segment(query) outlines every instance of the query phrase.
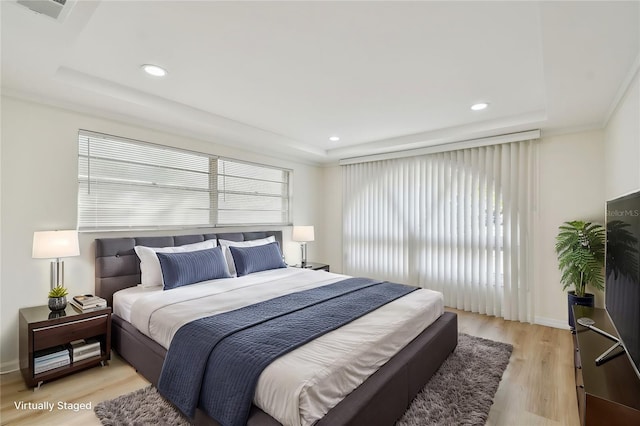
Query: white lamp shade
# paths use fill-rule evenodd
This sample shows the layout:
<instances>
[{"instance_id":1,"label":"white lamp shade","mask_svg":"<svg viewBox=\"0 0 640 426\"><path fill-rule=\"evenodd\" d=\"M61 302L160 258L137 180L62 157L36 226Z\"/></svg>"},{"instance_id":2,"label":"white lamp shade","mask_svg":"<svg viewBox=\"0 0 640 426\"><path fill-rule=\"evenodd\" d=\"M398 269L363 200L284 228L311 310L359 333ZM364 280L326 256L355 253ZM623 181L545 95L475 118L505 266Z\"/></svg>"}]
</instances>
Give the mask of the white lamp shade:
<instances>
[{"instance_id":1,"label":"white lamp shade","mask_svg":"<svg viewBox=\"0 0 640 426\"><path fill-rule=\"evenodd\" d=\"M79 248L78 234L76 230L64 230L60 231L40 231L34 232L32 258L57 258L75 256L80 255Z\"/></svg>"},{"instance_id":2,"label":"white lamp shade","mask_svg":"<svg viewBox=\"0 0 640 426\"><path fill-rule=\"evenodd\" d=\"M298 242L307 242L314 241L314 226L294 226L292 233L292 240Z\"/></svg>"}]
</instances>

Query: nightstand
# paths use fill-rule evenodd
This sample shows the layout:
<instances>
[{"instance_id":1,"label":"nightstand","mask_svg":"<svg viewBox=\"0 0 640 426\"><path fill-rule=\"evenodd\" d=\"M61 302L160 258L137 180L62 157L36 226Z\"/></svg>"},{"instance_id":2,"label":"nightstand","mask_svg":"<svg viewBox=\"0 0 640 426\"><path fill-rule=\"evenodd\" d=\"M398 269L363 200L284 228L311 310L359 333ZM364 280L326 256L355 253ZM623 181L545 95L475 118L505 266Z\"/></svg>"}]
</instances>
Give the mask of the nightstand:
<instances>
[{"instance_id":1,"label":"nightstand","mask_svg":"<svg viewBox=\"0 0 640 426\"><path fill-rule=\"evenodd\" d=\"M110 358L111 344L111 308L109 307L89 312L81 312L69 304L65 310L59 313L51 312L47 306L41 306L19 309L19 346L20 368L26 384L31 387L38 386L43 382L55 379L89 367L107 363ZM100 355L74 362L67 365L36 374L34 372L34 358L38 351L43 351L60 346L68 347L71 341L91 338L100 342Z\"/></svg>"},{"instance_id":2,"label":"nightstand","mask_svg":"<svg viewBox=\"0 0 640 426\"><path fill-rule=\"evenodd\" d=\"M310 269L318 271L319 270L323 270L329 272L330 270L330 265L321 263L313 262L307 262L305 268L306 269ZM299 268L302 268L301 265L297 264L292 266L294 267Z\"/></svg>"}]
</instances>

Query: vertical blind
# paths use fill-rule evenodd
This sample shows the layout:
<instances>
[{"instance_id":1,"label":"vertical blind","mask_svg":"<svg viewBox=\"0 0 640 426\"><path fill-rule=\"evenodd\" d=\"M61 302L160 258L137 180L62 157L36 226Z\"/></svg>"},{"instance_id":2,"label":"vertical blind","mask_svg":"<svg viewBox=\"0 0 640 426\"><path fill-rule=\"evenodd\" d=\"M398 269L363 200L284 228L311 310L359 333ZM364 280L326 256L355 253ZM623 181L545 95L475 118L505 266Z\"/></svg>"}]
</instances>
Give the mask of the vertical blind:
<instances>
[{"instance_id":1,"label":"vertical blind","mask_svg":"<svg viewBox=\"0 0 640 426\"><path fill-rule=\"evenodd\" d=\"M290 212L289 195L291 170L282 169L225 158L86 131L79 131L78 184L78 228L82 230L147 229L254 224L289 224Z\"/></svg>"},{"instance_id":2,"label":"vertical blind","mask_svg":"<svg viewBox=\"0 0 640 426\"><path fill-rule=\"evenodd\" d=\"M405 158L347 165L343 170L344 217L343 232L345 274L362 275L424 287L443 292L446 306L523 321L532 321L531 268L533 220L536 141L525 141Z\"/></svg>"}]
</instances>

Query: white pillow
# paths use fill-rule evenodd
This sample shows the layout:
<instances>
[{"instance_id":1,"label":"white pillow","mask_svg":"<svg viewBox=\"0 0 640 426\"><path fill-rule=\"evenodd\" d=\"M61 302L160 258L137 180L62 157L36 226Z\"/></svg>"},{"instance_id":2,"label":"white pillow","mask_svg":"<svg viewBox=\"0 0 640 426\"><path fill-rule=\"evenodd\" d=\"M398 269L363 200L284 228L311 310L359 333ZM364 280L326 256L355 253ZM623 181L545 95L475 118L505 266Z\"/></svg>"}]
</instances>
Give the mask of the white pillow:
<instances>
[{"instance_id":1,"label":"white pillow","mask_svg":"<svg viewBox=\"0 0 640 426\"><path fill-rule=\"evenodd\" d=\"M217 240L222 248L224 255L228 265L229 271L232 276L236 276L237 274L233 257L229 248L230 246L237 247L252 247L269 244L276 241L275 236L271 236L261 239L252 240L237 242L239 241L233 241L221 239Z\"/></svg>"},{"instance_id":2,"label":"white pillow","mask_svg":"<svg viewBox=\"0 0 640 426\"><path fill-rule=\"evenodd\" d=\"M211 240L179 246L158 248L158 247L135 246L134 249L140 260L141 278L141 282L140 286L145 288L164 285L163 278L160 264L156 252L167 253L186 252L202 250L216 247L215 239Z\"/></svg>"}]
</instances>

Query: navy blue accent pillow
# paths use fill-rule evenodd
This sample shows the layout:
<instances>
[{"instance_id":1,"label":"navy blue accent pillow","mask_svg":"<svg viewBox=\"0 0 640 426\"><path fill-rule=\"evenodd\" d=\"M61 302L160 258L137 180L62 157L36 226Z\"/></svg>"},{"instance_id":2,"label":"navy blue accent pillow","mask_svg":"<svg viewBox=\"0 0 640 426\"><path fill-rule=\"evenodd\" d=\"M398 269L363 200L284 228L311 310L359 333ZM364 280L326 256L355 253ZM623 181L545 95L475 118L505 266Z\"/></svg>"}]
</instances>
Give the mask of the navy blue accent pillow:
<instances>
[{"instance_id":1,"label":"navy blue accent pillow","mask_svg":"<svg viewBox=\"0 0 640 426\"><path fill-rule=\"evenodd\" d=\"M215 247L215 248L189 252L163 253L157 253L163 276L164 286L164 290L170 289L203 281L222 278L231 278L221 247Z\"/></svg>"},{"instance_id":2,"label":"navy blue accent pillow","mask_svg":"<svg viewBox=\"0 0 640 426\"><path fill-rule=\"evenodd\" d=\"M287 267L283 260L278 242L273 242L265 245L250 247L240 247L228 246L232 254L238 276L243 276L255 272L273 269L283 268Z\"/></svg>"}]
</instances>

